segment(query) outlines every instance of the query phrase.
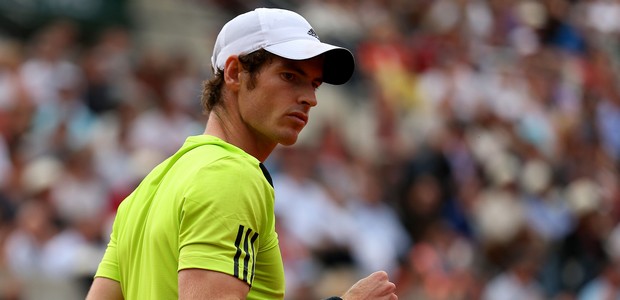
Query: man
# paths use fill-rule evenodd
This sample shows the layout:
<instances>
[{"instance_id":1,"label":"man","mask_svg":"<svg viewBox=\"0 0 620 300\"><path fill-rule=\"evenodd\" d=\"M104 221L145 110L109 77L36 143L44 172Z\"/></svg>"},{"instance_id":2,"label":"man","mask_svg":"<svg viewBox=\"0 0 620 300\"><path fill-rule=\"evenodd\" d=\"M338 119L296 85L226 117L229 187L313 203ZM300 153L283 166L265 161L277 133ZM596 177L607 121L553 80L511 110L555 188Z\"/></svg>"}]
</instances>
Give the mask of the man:
<instances>
[{"instance_id":1,"label":"man","mask_svg":"<svg viewBox=\"0 0 620 300\"><path fill-rule=\"evenodd\" d=\"M310 108L318 104L314 92L321 83L342 84L349 80L354 68L353 56L347 49L321 43L308 22L298 14L285 10L260 8L237 17L226 24L218 35L212 58L215 77L205 82L202 103L209 118L203 135L189 137L179 151L154 169L119 207L109 245L97 272L87 299L282 299L284 295L284 277L274 218L274 192L269 174L262 163L278 144L293 145L307 122ZM382 270L357 282L342 298L347 300L362 299L397 299L394 285Z\"/></svg>"}]
</instances>

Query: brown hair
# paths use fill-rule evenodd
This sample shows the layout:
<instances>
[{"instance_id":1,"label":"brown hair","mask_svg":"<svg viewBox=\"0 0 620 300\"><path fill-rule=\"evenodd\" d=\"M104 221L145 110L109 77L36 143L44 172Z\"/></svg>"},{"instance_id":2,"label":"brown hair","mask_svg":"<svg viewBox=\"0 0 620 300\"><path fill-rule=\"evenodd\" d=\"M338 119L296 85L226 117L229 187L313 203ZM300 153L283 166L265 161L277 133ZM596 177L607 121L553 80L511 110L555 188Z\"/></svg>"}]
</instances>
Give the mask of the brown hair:
<instances>
[{"instance_id":1,"label":"brown hair","mask_svg":"<svg viewBox=\"0 0 620 300\"><path fill-rule=\"evenodd\" d=\"M204 81L202 87L203 87L201 99L201 103L204 113L207 114L215 108L221 101L222 88L224 85L224 81L223 70L217 69L213 78ZM250 80L246 88L251 89L255 88L256 77L264 65L272 59L273 55L262 48L258 50L238 57L244 70L250 74Z\"/></svg>"}]
</instances>

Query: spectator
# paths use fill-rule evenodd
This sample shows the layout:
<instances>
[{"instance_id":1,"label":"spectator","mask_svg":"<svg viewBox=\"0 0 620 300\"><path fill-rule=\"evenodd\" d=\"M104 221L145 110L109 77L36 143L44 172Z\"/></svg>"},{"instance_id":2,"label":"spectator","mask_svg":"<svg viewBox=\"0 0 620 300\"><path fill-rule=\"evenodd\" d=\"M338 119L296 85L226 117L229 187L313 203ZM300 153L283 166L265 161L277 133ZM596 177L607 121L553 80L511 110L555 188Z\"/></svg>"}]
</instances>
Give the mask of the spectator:
<instances>
[{"instance_id":1,"label":"spectator","mask_svg":"<svg viewBox=\"0 0 620 300\"><path fill-rule=\"evenodd\" d=\"M605 249L607 234L620 223L620 96L617 67L620 60L616 36L620 31L619 2L603 0L489 1L374 1L290 0L241 2L199 1L196 6L228 15L261 3L301 9L324 26L325 40L347 33L340 42L356 50L359 66L351 86L321 91L341 101L316 114L318 131L303 140L309 147L279 149L269 167L276 180L278 227L291 299L312 298L355 277L356 270L394 264L396 241L409 243L403 264L394 267L402 283L400 298L423 296L429 299L475 299L501 291L518 293L531 286L537 298L586 297L613 288L615 259ZM172 44L171 51L144 42L158 29L175 30L173 25L147 29L149 22L134 22L129 27L110 25L86 32L78 22L55 20L10 36L8 26L0 34L0 244L4 251L0 264L0 298L27 298L36 292L25 279L29 270L44 268L30 260L35 250L51 254L67 248L83 267L105 239L116 207L148 170L182 142L172 138L192 134L204 120L198 107L196 84L209 63L187 55L183 45ZM510 254L511 264L505 262L506 249L526 232L534 241L534 260L524 259L529 252ZM64 252L49 264L67 272L58 286L74 286L76 276L70 275L71 263ZM148 10L134 10L134 21L149 20ZM452 254L461 251L464 265L455 266ZM177 23L189 24L191 16L184 12ZM405 239L398 231L394 218L407 230ZM172 21L176 6L165 8ZM352 247L352 242L369 244L363 247Z\"/></svg>"}]
</instances>

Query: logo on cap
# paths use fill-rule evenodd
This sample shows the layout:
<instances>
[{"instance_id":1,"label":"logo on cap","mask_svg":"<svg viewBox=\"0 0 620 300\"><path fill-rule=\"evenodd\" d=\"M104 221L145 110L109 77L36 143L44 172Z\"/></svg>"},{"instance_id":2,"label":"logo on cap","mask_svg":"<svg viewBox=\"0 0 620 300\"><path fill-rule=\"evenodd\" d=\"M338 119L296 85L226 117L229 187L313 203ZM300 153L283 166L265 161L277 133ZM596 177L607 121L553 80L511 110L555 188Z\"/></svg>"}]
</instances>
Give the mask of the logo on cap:
<instances>
[{"instance_id":1,"label":"logo on cap","mask_svg":"<svg viewBox=\"0 0 620 300\"><path fill-rule=\"evenodd\" d=\"M316 39L320 39L319 38L315 31L311 28L307 33L307 34L316 38Z\"/></svg>"}]
</instances>

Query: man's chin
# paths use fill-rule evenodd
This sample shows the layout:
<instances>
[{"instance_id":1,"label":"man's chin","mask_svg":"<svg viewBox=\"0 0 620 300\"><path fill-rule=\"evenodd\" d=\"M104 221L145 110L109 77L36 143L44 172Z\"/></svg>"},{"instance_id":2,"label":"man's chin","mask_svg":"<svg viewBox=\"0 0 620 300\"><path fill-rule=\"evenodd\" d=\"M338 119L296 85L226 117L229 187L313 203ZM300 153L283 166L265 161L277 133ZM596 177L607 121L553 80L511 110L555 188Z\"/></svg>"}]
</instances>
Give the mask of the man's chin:
<instances>
[{"instance_id":1,"label":"man's chin","mask_svg":"<svg viewBox=\"0 0 620 300\"><path fill-rule=\"evenodd\" d=\"M294 145L297 141L297 138L290 140L284 140L280 142L281 145L286 146L290 146Z\"/></svg>"},{"instance_id":2,"label":"man's chin","mask_svg":"<svg viewBox=\"0 0 620 300\"><path fill-rule=\"evenodd\" d=\"M297 141L298 139L298 135L292 135L290 136L282 137L278 143L284 146L290 146L294 145Z\"/></svg>"}]
</instances>

